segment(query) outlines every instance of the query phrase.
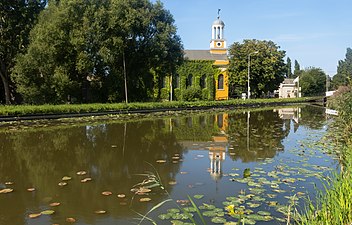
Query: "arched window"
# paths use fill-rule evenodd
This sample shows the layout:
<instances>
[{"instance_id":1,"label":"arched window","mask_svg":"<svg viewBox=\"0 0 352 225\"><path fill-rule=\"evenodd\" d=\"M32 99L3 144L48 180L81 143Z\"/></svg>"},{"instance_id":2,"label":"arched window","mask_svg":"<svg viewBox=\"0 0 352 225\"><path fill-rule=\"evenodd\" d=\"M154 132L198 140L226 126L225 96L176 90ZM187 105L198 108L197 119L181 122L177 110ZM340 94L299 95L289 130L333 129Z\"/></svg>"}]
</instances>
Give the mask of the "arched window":
<instances>
[{"instance_id":1,"label":"arched window","mask_svg":"<svg viewBox=\"0 0 352 225\"><path fill-rule=\"evenodd\" d=\"M162 77L161 80L161 88L166 88L166 77Z\"/></svg>"},{"instance_id":2,"label":"arched window","mask_svg":"<svg viewBox=\"0 0 352 225\"><path fill-rule=\"evenodd\" d=\"M193 86L192 85L193 75L191 74L189 74L186 80L186 88L189 87Z\"/></svg>"},{"instance_id":3,"label":"arched window","mask_svg":"<svg viewBox=\"0 0 352 225\"><path fill-rule=\"evenodd\" d=\"M218 89L223 90L224 88L224 75L222 74L221 73L218 77Z\"/></svg>"},{"instance_id":4,"label":"arched window","mask_svg":"<svg viewBox=\"0 0 352 225\"><path fill-rule=\"evenodd\" d=\"M219 128L222 128L223 126L223 114L219 114L218 116L217 114L217 124Z\"/></svg>"},{"instance_id":5,"label":"arched window","mask_svg":"<svg viewBox=\"0 0 352 225\"><path fill-rule=\"evenodd\" d=\"M200 88L202 89L206 88L206 75L202 75L200 79Z\"/></svg>"},{"instance_id":6,"label":"arched window","mask_svg":"<svg viewBox=\"0 0 352 225\"><path fill-rule=\"evenodd\" d=\"M180 86L180 76L177 74L176 73L174 80L174 88L179 88Z\"/></svg>"}]
</instances>

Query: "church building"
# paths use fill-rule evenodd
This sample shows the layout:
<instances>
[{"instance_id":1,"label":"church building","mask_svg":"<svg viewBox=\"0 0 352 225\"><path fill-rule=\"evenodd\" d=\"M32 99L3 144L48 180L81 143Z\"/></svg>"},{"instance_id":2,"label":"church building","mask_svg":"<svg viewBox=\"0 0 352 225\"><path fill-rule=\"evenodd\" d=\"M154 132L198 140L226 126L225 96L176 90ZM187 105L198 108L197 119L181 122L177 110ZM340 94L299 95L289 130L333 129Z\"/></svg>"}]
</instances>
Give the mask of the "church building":
<instances>
[{"instance_id":1,"label":"church building","mask_svg":"<svg viewBox=\"0 0 352 225\"><path fill-rule=\"evenodd\" d=\"M218 16L211 26L211 33L210 48L207 50L184 50L184 56L185 62L177 69L177 73L168 79L172 85L170 85L170 92L171 100L196 100L194 99L188 99L197 95L199 100L227 100L229 97L229 84L228 86L229 75L228 71L229 61L227 51L227 43L224 34L225 23Z\"/></svg>"}]
</instances>

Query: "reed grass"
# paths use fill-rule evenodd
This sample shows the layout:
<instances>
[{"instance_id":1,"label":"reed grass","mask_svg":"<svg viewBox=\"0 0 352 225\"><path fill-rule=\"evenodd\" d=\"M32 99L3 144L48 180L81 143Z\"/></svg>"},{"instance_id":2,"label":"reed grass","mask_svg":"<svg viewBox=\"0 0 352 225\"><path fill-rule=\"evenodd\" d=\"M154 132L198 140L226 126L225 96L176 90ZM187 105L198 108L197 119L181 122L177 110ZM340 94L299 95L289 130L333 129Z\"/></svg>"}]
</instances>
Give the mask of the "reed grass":
<instances>
[{"instance_id":1,"label":"reed grass","mask_svg":"<svg viewBox=\"0 0 352 225\"><path fill-rule=\"evenodd\" d=\"M223 101L201 101L187 102L183 101L161 102L140 102L124 104L126 103L113 103L73 104L51 105L0 105L0 116L20 116L27 115L50 114L55 114L86 113L95 112L124 111L142 109L153 109L176 108L208 107L248 106L257 104L264 105L268 105L276 103L298 103L316 100L318 98L313 98L303 98L281 99L274 98L270 99L248 99L250 100L235 99Z\"/></svg>"}]
</instances>

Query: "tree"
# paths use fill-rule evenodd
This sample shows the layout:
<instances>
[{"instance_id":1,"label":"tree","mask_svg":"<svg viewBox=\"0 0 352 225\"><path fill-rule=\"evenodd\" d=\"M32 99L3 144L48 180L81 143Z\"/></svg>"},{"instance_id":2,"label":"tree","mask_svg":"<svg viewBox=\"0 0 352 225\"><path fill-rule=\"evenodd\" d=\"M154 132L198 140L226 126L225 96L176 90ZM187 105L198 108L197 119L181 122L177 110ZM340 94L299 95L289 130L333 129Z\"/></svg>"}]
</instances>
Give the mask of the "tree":
<instances>
[{"instance_id":1,"label":"tree","mask_svg":"<svg viewBox=\"0 0 352 225\"><path fill-rule=\"evenodd\" d=\"M311 67L313 68L309 68L302 71L300 77L300 85L302 89L302 92L303 96L315 96L322 95L325 93L326 85L326 73L319 68L317 68Z\"/></svg>"},{"instance_id":2,"label":"tree","mask_svg":"<svg viewBox=\"0 0 352 225\"><path fill-rule=\"evenodd\" d=\"M351 48L347 48L345 59L338 62L337 73L333 78L333 86L336 90L339 86L346 85L347 85L351 83L352 75L352 50Z\"/></svg>"},{"instance_id":3,"label":"tree","mask_svg":"<svg viewBox=\"0 0 352 225\"><path fill-rule=\"evenodd\" d=\"M287 72L286 77L288 78L292 78L292 69L291 60L288 56L287 59L287 63L286 64L287 68Z\"/></svg>"},{"instance_id":4,"label":"tree","mask_svg":"<svg viewBox=\"0 0 352 225\"><path fill-rule=\"evenodd\" d=\"M230 96L240 96L240 94L247 91L248 61L249 54L251 54L250 61L250 89L253 97L258 97L278 89L280 83L282 82L287 71L287 68L284 62L285 51L279 50L280 47L271 41L249 40L246 40L242 43L235 42L230 48L230 64L229 68L230 74L229 80ZM259 53L252 54L257 51Z\"/></svg>"},{"instance_id":5,"label":"tree","mask_svg":"<svg viewBox=\"0 0 352 225\"><path fill-rule=\"evenodd\" d=\"M180 38L176 33L176 29L173 18L169 11L165 10L160 2L152 3L147 0L98 0L94 1L76 0L70 1L61 1L51 4L44 10L31 34L31 42L27 53L19 56L14 72L14 77L19 91L27 103L62 103L68 100L78 102L93 102L122 101L124 97L124 71L127 75L128 96L130 100L146 100L153 94L153 75L158 74L173 73L182 58L182 47ZM123 61L126 65L126 70L124 70Z\"/></svg>"},{"instance_id":6,"label":"tree","mask_svg":"<svg viewBox=\"0 0 352 225\"><path fill-rule=\"evenodd\" d=\"M11 1L0 1L0 41L0 75L3 87L5 103L10 104L13 98L14 92L10 77L10 72L14 65L17 54L24 52L29 42L29 33L36 21L38 15L44 8L46 4L47 0L13 0ZM0 103L2 98L0 97Z\"/></svg>"},{"instance_id":7,"label":"tree","mask_svg":"<svg viewBox=\"0 0 352 225\"><path fill-rule=\"evenodd\" d=\"M295 78L299 76L300 76L300 75L302 71L300 67L300 65L296 59L294 62L294 72L293 77Z\"/></svg>"}]
</instances>

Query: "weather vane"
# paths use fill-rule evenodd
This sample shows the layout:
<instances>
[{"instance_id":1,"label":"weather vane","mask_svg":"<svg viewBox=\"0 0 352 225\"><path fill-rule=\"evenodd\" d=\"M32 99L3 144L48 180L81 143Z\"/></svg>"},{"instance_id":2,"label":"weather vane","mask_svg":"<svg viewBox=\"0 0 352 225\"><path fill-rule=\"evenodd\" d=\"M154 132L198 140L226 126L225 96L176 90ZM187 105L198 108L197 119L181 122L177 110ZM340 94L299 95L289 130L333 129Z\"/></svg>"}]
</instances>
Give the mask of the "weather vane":
<instances>
[{"instance_id":1,"label":"weather vane","mask_svg":"<svg viewBox=\"0 0 352 225\"><path fill-rule=\"evenodd\" d=\"M220 17L220 13L221 9L218 9L218 20Z\"/></svg>"}]
</instances>

